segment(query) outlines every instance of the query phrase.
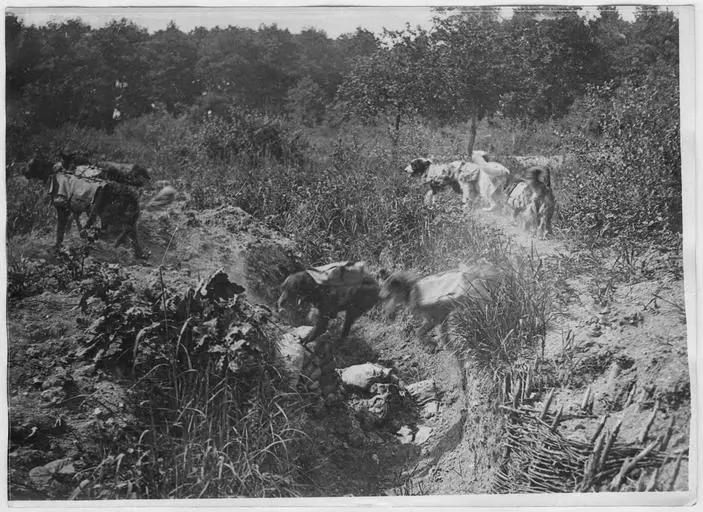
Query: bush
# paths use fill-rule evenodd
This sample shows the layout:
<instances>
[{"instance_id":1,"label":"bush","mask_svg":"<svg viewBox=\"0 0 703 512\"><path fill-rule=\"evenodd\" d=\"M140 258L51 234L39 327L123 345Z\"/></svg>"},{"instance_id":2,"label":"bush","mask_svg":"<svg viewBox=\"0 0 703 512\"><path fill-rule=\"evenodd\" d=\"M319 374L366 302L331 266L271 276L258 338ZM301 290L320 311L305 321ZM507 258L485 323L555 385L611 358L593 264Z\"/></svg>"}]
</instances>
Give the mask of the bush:
<instances>
[{"instance_id":1,"label":"bush","mask_svg":"<svg viewBox=\"0 0 703 512\"><path fill-rule=\"evenodd\" d=\"M560 206L562 218L567 218L577 235L603 239L623 238L631 240L665 242L678 238L682 230L681 167L679 120L679 89L676 69L662 69L657 74L652 74L639 86L626 84L614 90L607 86L595 89L586 97L580 108L599 113L602 135L594 139L581 133L571 134L567 141L576 156L565 167L560 179Z\"/></svg>"},{"instance_id":2,"label":"bush","mask_svg":"<svg viewBox=\"0 0 703 512\"><path fill-rule=\"evenodd\" d=\"M298 447L305 441L301 427L307 402L288 385L282 371L276 366L277 350L275 339L280 333L268 323L268 313L237 295L237 286L218 273L213 274L201 290L165 288L158 280L139 292L108 265L106 278L96 279L87 296L101 297L101 315L86 331L88 338L80 351L90 354L100 367L106 369L120 365L135 376L126 405L133 418L132 422L95 420L92 435L100 448L86 453L87 464L80 477L84 482L73 494L86 498L142 498L279 497L299 495Z\"/></svg>"},{"instance_id":3,"label":"bush","mask_svg":"<svg viewBox=\"0 0 703 512\"><path fill-rule=\"evenodd\" d=\"M279 162L299 165L305 160L304 155L306 144L300 133L292 129L280 118L247 111L242 112L231 109L228 117L209 115L199 124L196 134L205 152L205 156L212 161L225 161L235 158L245 158L249 164L259 163L264 159L269 158Z\"/></svg>"}]
</instances>

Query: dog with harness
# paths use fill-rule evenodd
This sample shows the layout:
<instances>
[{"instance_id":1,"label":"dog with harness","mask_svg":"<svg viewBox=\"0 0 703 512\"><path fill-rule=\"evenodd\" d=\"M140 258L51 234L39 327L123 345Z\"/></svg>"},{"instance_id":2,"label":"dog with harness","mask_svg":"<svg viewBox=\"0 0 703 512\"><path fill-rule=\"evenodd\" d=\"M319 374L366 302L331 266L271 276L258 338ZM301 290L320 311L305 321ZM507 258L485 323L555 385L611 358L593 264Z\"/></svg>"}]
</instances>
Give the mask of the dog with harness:
<instances>
[{"instance_id":1,"label":"dog with harness","mask_svg":"<svg viewBox=\"0 0 703 512\"><path fill-rule=\"evenodd\" d=\"M556 204L553 191L551 187L550 171L548 167L534 166L525 170L525 179L513 182L505 191L507 198L506 204L512 209L513 220L517 220L522 229L527 231L538 232L542 238L552 232L552 219Z\"/></svg>"},{"instance_id":2,"label":"dog with harness","mask_svg":"<svg viewBox=\"0 0 703 512\"><path fill-rule=\"evenodd\" d=\"M26 166L23 173L26 178L39 180L47 185L49 199L57 211L57 219L56 250L60 249L72 217L82 234L93 225L96 219L100 217L102 230L112 223L123 228L115 242L116 247L128 238L132 239L134 251L137 257L144 257L138 236L137 223L140 213L138 190L134 186L107 179L104 171L98 167L81 165L75 167L71 173L60 163L53 164L49 161L41 158L32 158ZM85 226L81 226L80 216L83 212L89 214Z\"/></svg>"},{"instance_id":3,"label":"dog with harness","mask_svg":"<svg viewBox=\"0 0 703 512\"><path fill-rule=\"evenodd\" d=\"M277 303L279 312L294 323L299 323L306 312L316 320L313 328L302 340L303 345L309 343L327 330L329 322L341 312L345 311L345 319L341 334L342 339L348 335L354 322L362 315L373 307L378 300L379 286L376 278L367 271L363 262L355 262L343 261L309 269L292 274L285 279L281 286L281 294Z\"/></svg>"},{"instance_id":4,"label":"dog with harness","mask_svg":"<svg viewBox=\"0 0 703 512\"><path fill-rule=\"evenodd\" d=\"M478 196L477 182L479 178L479 166L471 162L459 161L454 161L437 165L427 158L416 158L410 162L404 170L409 176L421 177L423 182L429 189L425 196L425 204L431 206L435 204L435 198L438 193L450 187L455 192L462 195L462 203L465 208Z\"/></svg>"}]
</instances>

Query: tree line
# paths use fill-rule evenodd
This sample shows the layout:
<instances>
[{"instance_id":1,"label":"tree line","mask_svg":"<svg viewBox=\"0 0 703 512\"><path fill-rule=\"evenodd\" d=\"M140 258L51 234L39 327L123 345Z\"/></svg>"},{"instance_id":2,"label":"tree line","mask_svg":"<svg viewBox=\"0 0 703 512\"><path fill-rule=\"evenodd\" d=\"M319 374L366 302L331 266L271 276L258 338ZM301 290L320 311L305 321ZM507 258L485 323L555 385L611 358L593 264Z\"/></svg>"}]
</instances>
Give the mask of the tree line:
<instances>
[{"instance_id":1,"label":"tree line","mask_svg":"<svg viewBox=\"0 0 703 512\"><path fill-rule=\"evenodd\" d=\"M111 130L120 120L163 109L175 115L190 113L216 115L233 106L273 114L283 114L309 126L331 117L378 121L379 115L388 116L395 128L414 116L445 123L470 121L470 149L478 120L499 113L526 123L564 116L576 99L594 87L615 90L620 84L640 85L654 75L669 74L678 78L678 23L673 13L648 6L638 8L634 21L624 21L614 6L599 7L597 16L587 20L576 7L518 7L511 18L502 18L495 8L437 9L431 28L409 27L376 35L361 28L333 39L311 27L296 35L274 25L253 29L237 27L196 28L186 34L171 22L166 29L151 33L125 18L95 29L79 20L29 27L12 14L6 14L7 109L9 129L32 131L69 123Z\"/></svg>"}]
</instances>

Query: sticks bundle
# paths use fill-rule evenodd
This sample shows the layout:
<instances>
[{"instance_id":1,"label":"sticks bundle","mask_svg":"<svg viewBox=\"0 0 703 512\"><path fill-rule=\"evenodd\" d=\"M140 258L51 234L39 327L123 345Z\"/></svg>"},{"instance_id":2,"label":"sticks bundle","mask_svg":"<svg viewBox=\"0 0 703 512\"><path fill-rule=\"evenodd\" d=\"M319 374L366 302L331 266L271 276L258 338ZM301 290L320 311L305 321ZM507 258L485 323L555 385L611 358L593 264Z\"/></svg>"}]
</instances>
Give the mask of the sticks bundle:
<instances>
[{"instance_id":1,"label":"sticks bundle","mask_svg":"<svg viewBox=\"0 0 703 512\"><path fill-rule=\"evenodd\" d=\"M651 420L638 438L639 443L625 443L617 440L622 421L617 422L611 430L605 427L607 417L601 418L589 442L563 437L556 428L562 416L562 407L554 414L548 412L554 395L552 390L546 398L543 406L538 409L513 403L500 408L509 411L511 421L507 427L507 435L504 442L504 457L500 468L494 473L493 492L503 493L530 492L581 492L605 490L667 490L671 484L656 482L661 473L660 468L671 461L680 461L684 453L668 454L662 450L662 439L658 438L644 445ZM583 400L582 407L587 409L590 401L587 393ZM644 476L651 471L647 482ZM627 478L631 473L635 480Z\"/></svg>"}]
</instances>

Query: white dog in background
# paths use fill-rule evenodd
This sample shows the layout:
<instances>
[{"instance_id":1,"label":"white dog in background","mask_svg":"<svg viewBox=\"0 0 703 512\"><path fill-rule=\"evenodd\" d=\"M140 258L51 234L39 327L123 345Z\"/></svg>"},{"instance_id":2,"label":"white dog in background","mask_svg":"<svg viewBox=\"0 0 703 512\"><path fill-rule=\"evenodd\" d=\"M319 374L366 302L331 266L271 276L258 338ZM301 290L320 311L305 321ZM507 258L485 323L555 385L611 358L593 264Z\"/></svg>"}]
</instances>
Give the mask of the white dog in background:
<instances>
[{"instance_id":1,"label":"white dog in background","mask_svg":"<svg viewBox=\"0 0 703 512\"><path fill-rule=\"evenodd\" d=\"M462 195L462 203L465 209L477 195L476 184L479 178L479 167L476 163L461 161L455 161L447 163L433 163L429 158L416 158L410 162L404 170L408 175L421 177L423 182L428 188L425 198L425 204L431 206L435 204L436 194L450 187L455 192Z\"/></svg>"},{"instance_id":2,"label":"white dog in background","mask_svg":"<svg viewBox=\"0 0 703 512\"><path fill-rule=\"evenodd\" d=\"M480 171L478 174L478 187L480 196L489 204L483 210L490 211L497 209L499 205L505 202L504 188L507 182L510 171L504 166L497 162L489 162L485 160L486 151L476 150L472 152L472 161L479 166Z\"/></svg>"}]
</instances>

